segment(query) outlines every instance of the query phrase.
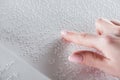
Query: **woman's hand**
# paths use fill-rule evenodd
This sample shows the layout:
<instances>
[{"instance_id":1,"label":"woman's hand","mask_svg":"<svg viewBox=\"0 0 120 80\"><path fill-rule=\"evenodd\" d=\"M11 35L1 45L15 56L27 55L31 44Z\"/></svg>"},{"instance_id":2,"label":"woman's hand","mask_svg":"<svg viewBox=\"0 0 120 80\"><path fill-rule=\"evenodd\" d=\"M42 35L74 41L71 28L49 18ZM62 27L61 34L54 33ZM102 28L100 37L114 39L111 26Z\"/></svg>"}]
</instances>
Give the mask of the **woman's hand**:
<instances>
[{"instance_id":1,"label":"woman's hand","mask_svg":"<svg viewBox=\"0 0 120 80\"><path fill-rule=\"evenodd\" d=\"M102 54L95 53L97 52L88 51L82 50L84 51L76 51L71 55L69 57L69 61L71 61L73 62L82 64L94 67L99 69L103 71L113 75L118 76L120 77L120 22L116 21L111 21L104 19L98 19L95 24L96 24L96 29L97 35L85 33L81 33L68 31L62 31L61 33L63 38L68 41L76 44L92 48L94 48L100 51L101 53Z\"/></svg>"}]
</instances>

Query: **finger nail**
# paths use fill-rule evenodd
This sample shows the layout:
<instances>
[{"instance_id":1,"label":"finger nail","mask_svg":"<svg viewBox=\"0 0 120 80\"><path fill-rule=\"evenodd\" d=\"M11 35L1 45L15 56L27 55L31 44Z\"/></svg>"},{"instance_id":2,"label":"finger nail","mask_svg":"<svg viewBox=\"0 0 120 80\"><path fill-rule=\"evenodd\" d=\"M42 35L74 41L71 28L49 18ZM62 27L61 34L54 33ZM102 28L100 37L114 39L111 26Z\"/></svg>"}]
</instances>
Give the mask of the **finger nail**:
<instances>
[{"instance_id":1,"label":"finger nail","mask_svg":"<svg viewBox=\"0 0 120 80\"><path fill-rule=\"evenodd\" d=\"M75 63L81 63L83 59L82 56L78 55L73 55L75 56L70 56L69 55L68 60Z\"/></svg>"},{"instance_id":2,"label":"finger nail","mask_svg":"<svg viewBox=\"0 0 120 80\"><path fill-rule=\"evenodd\" d=\"M66 35L67 33L67 31L66 30L62 30L61 33L61 35Z\"/></svg>"}]
</instances>

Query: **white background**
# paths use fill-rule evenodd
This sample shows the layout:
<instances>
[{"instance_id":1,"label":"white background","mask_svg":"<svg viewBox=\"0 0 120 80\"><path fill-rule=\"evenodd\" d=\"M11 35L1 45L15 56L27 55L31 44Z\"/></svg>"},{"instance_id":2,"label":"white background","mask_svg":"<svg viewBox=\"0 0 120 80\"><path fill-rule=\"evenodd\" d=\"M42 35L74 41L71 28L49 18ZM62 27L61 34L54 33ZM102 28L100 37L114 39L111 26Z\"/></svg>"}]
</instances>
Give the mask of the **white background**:
<instances>
[{"instance_id":1,"label":"white background","mask_svg":"<svg viewBox=\"0 0 120 80\"><path fill-rule=\"evenodd\" d=\"M85 66L78 65L71 63L67 60L68 55L76 49L79 47L72 44L70 44L66 43L61 40L60 31L64 29L73 30L81 32L85 31L86 32L94 33L95 31L94 23L96 19L100 17L104 17L108 19L116 19L120 20L120 1L118 0L0 0L0 42L1 42L11 49L12 51L17 52L15 55L19 56L30 64L39 71L42 72L53 80L118 80L117 78L113 77L112 77L97 70L92 68L89 68Z\"/></svg>"}]
</instances>

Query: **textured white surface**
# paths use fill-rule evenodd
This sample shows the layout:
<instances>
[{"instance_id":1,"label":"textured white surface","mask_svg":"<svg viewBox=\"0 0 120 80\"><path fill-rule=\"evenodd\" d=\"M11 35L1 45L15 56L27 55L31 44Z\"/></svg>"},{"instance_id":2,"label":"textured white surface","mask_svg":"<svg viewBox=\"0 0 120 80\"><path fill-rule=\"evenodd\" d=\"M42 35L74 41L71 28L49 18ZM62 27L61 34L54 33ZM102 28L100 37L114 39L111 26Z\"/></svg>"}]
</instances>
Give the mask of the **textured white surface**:
<instances>
[{"instance_id":1,"label":"textured white surface","mask_svg":"<svg viewBox=\"0 0 120 80\"><path fill-rule=\"evenodd\" d=\"M0 0L0 41L6 45L7 46L9 45L13 51L17 51L18 53L19 54L15 54L19 56L36 68L38 70L42 72L53 80L119 80L118 78L112 77L92 68L92 69L85 66L77 65L68 62L67 58L69 54L71 54L72 50L79 49L73 45L70 45L63 42L60 37L60 30L65 29L79 31L94 32L94 22L96 18L100 17L104 17L110 19L120 19L120 4L119 6L120 1L118 0Z\"/></svg>"},{"instance_id":2,"label":"textured white surface","mask_svg":"<svg viewBox=\"0 0 120 80\"><path fill-rule=\"evenodd\" d=\"M42 74L27 63L23 60L21 60L21 59L12 53L15 53L11 51L2 45L0 45L0 80L35 80L33 79L38 80L50 80L50 79Z\"/></svg>"}]
</instances>

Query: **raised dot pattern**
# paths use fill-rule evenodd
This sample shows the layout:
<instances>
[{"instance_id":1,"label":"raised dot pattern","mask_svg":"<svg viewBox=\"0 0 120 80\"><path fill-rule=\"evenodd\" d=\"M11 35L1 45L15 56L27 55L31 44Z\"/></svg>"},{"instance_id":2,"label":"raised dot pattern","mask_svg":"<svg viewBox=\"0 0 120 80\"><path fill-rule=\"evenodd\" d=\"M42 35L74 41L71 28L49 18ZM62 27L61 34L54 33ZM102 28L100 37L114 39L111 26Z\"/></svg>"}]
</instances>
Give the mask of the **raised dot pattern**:
<instances>
[{"instance_id":1,"label":"raised dot pattern","mask_svg":"<svg viewBox=\"0 0 120 80\"><path fill-rule=\"evenodd\" d=\"M72 44L66 43L61 39L60 32L63 29L73 30L82 32L83 31L93 32L93 21L99 16L104 16L110 18L120 18L120 15L117 15L120 13L119 8L120 7L117 1L103 0L95 0L91 2L90 0L13 0L11 1L9 0L5 2L2 0L0 7L0 41L7 45L7 44L11 46L13 50L20 51L17 55L19 56L35 67L37 70L42 71L45 75L49 77L53 80L119 80L118 78L114 77L112 77L98 70L84 66L80 65L77 65L69 62L67 58L74 50L79 49L81 49L79 47ZM9 76L7 80L14 80L12 76ZM16 73L15 76L17 75Z\"/></svg>"}]
</instances>

